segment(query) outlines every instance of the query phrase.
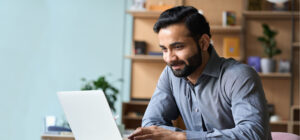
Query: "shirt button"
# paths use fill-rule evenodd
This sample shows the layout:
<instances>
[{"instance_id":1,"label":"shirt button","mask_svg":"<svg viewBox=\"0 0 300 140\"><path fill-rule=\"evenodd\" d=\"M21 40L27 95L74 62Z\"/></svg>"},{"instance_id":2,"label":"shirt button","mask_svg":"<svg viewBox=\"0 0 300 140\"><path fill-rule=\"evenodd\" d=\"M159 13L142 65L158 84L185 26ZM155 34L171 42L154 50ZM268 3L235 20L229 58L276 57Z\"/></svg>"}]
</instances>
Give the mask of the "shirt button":
<instances>
[{"instance_id":1,"label":"shirt button","mask_svg":"<svg viewBox=\"0 0 300 140\"><path fill-rule=\"evenodd\" d=\"M197 108L196 107L195 112L199 112L199 109Z\"/></svg>"}]
</instances>

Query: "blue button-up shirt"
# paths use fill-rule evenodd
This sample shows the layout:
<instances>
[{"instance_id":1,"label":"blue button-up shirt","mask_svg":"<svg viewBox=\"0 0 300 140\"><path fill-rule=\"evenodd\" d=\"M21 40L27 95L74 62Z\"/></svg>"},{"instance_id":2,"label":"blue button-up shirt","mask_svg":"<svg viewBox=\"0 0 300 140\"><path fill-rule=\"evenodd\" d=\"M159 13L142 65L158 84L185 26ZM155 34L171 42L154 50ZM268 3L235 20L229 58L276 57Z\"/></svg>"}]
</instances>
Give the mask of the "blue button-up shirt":
<instances>
[{"instance_id":1,"label":"blue button-up shirt","mask_svg":"<svg viewBox=\"0 0 300 140\"><path fill-rule=\"evenodd\" d=\"M166 66L160 77L155 91L146 110L142 123L143 127L155 125L174 131L182 131L186 132L187 139L191 140L214 139L225 139L256 140L260 139L265 140L271 139L269 128L268 115L265 97L260 78L252 68L244 64L238 62L232 59L227 59L219 57L212 46L209 48L210 57L204 71L198 79L195 85L191 84L186 78L180 78L175 76L172 72L170 67ZM175 120L180 114L187 129L183 130L172 126L171 120Z\"/></svg>"}]
</instances>

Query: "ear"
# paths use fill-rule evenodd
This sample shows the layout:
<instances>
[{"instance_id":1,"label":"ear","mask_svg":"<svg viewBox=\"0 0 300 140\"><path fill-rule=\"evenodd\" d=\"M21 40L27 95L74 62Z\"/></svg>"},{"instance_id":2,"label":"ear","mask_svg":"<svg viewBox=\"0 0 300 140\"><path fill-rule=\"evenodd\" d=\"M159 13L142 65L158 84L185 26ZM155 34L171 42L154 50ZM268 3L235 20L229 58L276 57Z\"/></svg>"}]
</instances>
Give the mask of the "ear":
<instances>
[{"instance_id":1,"label":"ear","mask_svg":"<svg viewBox=\"0 0 300 140\"><path fill-rule=\"evenodd\" d=\"M210 43L210 38L207 34L203 34L199 40L199 42L198 42L202 51L207 51L208 48Z\"/></svg>"}]
</instances>

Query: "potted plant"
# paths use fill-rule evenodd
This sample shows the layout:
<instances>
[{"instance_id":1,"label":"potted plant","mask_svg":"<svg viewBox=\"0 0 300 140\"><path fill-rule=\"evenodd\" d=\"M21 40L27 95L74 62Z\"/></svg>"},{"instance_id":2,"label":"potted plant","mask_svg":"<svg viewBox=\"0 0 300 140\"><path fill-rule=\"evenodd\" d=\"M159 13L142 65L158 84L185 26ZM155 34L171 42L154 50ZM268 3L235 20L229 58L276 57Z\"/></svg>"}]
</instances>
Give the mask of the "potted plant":
<instances>
[{"instance_id":1,"label":"potted plant","mask_svg":"<svg viewBox=\"0 0 300 140\"><path fill-rule=\"evenodd\" d=\"M86 81L86 79L84 78L80 79L85 83L81 89L82 90L95 90L102 89L105 95L109 105L112 111L115 112L116 110L114 104L116 102L117 98L117 94L119 93L118 89L114 87L111 83L108 82L104 76L100 76L97 80ZM119 81L121 81L120 79Z\"/></svg>"},{"instance_id":2,"label":"potted plant","mask_svg":"<svg viewBox=\"0 0 300 140\"><path fill-rule=\"evenodd\" d=\"M275 72L276 66L276 61L272 58L276 55L277 55L281 54L281 50L276 47L276 43L275 36L277 35L277 31L271 30L269 26L266 24L262 24L263 32L263 36L258 37L257 39L262 43L262 47L264 48L264 54L268 57L266 58L262 58L261 60L261 64L262 72L265 73Z\"/></svg>"}]
</instances>

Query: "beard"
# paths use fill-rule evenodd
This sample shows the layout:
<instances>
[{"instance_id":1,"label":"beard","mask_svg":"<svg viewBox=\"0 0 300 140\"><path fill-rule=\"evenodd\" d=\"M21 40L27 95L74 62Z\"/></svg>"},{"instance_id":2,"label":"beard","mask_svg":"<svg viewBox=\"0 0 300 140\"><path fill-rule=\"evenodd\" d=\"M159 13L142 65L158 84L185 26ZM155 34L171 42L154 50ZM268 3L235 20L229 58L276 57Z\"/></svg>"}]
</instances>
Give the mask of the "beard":
<instances>
[{"instance_id":1,"label":"beard","mask_svg":"<svg viewBox=\"0 0 300 140\"><path fill-rule=\"evenodd\" d=\"M187 64L183 61L182 60L174 61L168 64L168 67L169 65L173 73L176 77L186 77L193 73L202 63L202 57L201 52L202 51L198 50L198 53L192 56L187 59L188 64ZM172 68L172 66L181 65L184 64L184 68L183 69L175 70Z\"/></svg>"}]
</instances>

